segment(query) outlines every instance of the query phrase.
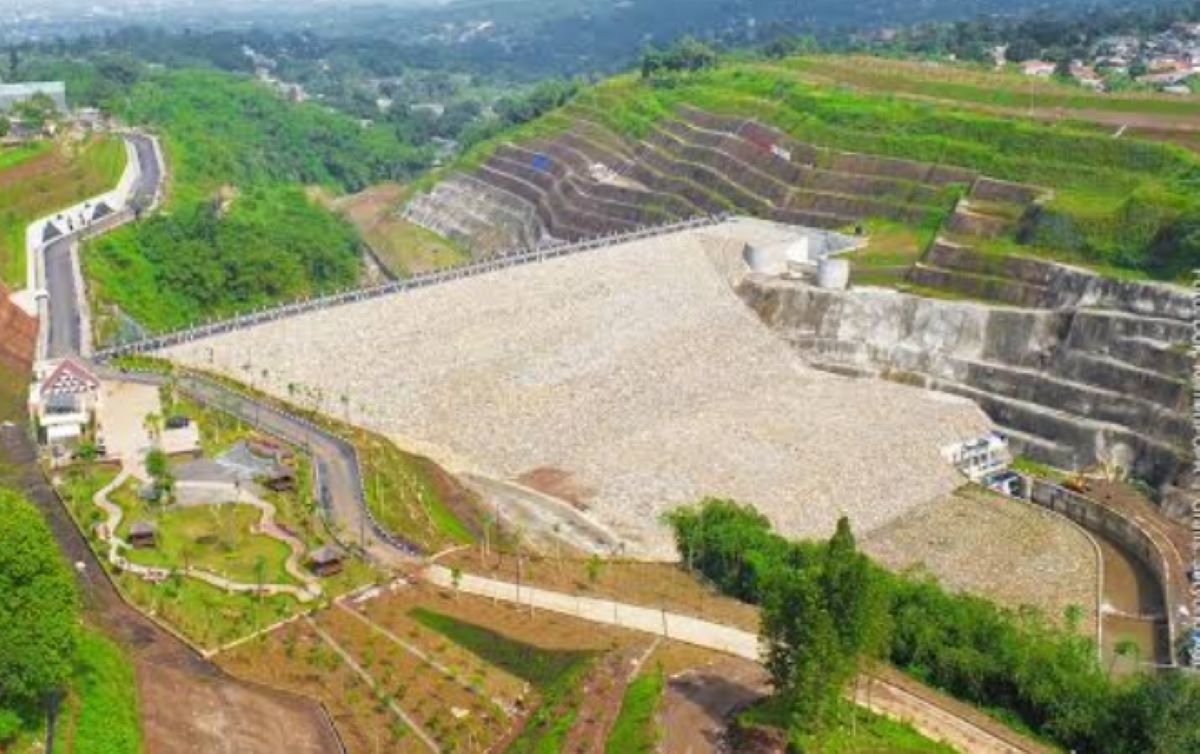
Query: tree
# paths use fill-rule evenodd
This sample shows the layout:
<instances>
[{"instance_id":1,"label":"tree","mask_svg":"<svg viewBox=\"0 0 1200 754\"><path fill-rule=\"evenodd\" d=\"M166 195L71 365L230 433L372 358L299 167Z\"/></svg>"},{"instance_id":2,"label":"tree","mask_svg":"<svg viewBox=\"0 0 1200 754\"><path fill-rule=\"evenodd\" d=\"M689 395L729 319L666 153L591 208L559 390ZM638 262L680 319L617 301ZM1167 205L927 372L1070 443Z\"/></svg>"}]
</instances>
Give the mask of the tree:
<instances>
[{"instance_id":1,"label":"tree","mask_svg":"<svg viewBox=\"0 0 1200 754\"><path fill-rule=\"evenodd\" d=\"M74 578L59 553L49 527L36 509L13 491L0 489L0 616L0 708L18 710L36 705L49 694L62 688L71 671L78 639L77 598Z\"/></svg>"},{"instance_id":2,"label":"tree","mask_svg":"<svg viewBox=\"0 0 1200 754\"><path fill-rule=\"evenodd\" d=\"M823 729L830 721L848 682L859 674L864 659L880 655L886 647L888 618L884 591L867 557L858 552L848 520L843 517L815 567L777 569L766 584L761 634L773 686L789 713L792 732L801 733Z\"/></svg>"},{"instance_id":3,"label":"tree","mask_svg":"<svg viewBox=\"0 0 1200 754\"><path fill-rule=\"evenodd\" d=\"M6 117L0 115L0 138L7 136L11 131L11 121Z\"/></svg>"}]
</instances>

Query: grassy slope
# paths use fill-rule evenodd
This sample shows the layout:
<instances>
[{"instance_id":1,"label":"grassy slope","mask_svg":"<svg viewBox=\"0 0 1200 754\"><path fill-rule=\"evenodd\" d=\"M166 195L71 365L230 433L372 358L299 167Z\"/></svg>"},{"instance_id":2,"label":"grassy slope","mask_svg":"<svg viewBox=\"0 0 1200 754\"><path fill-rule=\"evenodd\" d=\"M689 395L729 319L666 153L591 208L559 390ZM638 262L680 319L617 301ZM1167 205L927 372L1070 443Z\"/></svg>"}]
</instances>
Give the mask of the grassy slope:
<instances>
[{"instance_id":1,"label":"grassy slope","mask_svg":"<svg viewBox=\"0 0 1200 754\"><path fill-rule=\"evenodd\" d=\"M400 215L400 211L409 194L405 187L394 183L384 183L354 194L336 198L320 196L320 200L327 206L338 211L351 222L385 267L395 275L404 276L453 266L469 260L469 254L451 241L406 220Z\"/></svg>"},{"instance_id":2,"label":"grassy slope","mask_svg":"<svg viewBox=\"0 0 1200 754\"><path fill-rule=\"evenodd\" d=\"M79 146L45 144L9 151L0 151L0 280L11 287L24 288L26 275L25 235L28 224L37 219L114 188L119 181L126 164L126 154L121 140L113 138L99 137Z\"/></svg>"},{"instance_id":3,"label":"grassy slope","mask_svg":"<svg viewBox=\"0 0 1200 754\"><path fill-rule=\"evenodd\" d=\"M813 83L808 68L812 60L801 58L775 62L747 61L726 63L713 70L651 83L631 74L609 79L587 90L565 108L481 144L464 155L455 168L469 169L484 161L499 143L560 133L581 116L596 121L624 135L638 139L682 104L743 118L755 118L778 127L799 140L837 150L878 154L971 168L992 177L1048 187L1056 194L1046 206L1046 221L1029 252L1102 266L1113 265L1155 276L1172 277L1178 270L1154 269L1148 260L1150 242L1180 217L1200 215L1196 184L1200 177L1200 158L1182 147L1134 138L1113 139L1109 131L1071 120L1051 123L984 113L975 107L928 102ZM1129 97L1122 101L1153 108L1168 107L1160 98ZM997 74L995 83L974 72L999 91L1012 82L1010 74ZM1043 87L1062 96L1063 85L1049 83Z\"/></svg>"},{"instance_id":4,"label":"grassy slope","mask_svg":"<svg viewBox=\"0 0 1200 754\"><path fill-rule=\"evenodd\" d=\"M527 720L521 733L506 749L507 754L556 754L562 751L562 743L575 720L583 691L581 682L591 664L592 653L586 652L546 650L511 639L489 629L421 608L416 608L410 613L419 623L442 634L487 662L528 682L536 689L540 697L540 705Z\"/></svg>"},{"instance_id":5,"label":"grassy slope","mask_svg":"<svg viewBox=\"0 0 1200 754\"><path fill-rule=\"evenodd\" d=\"M273 302L349 286L358 279L360 264L357 234L345 221L306 198L304 184L320 185L335 191L357 190L377 179L402 175L420 164L423 155L387 129L362 129L354 119L314 104L291 104L253 80L210 71L184 70L158 73L136 84L122 106L125 118L159 128L173 173L166 214L118 231L93 245L85 257L86 272L93 283L94 306L102 339L115 331L112 303L153 331L176 328L210 316L224 316Z\"/></svg>"},{"instance_id":6,"label":"grassy slope","mask_svg":"<svg viewBox=\"0 0 1200 754\"><path fill-rule=\"evenodd\" d=\"M60 719L55 754L88 754L93 751L108 754L138 754L142 747L134 671L124 649L98 631L89 628L82 632L74 680L64 705L64 714Z\"/></svg>"}]
</instances>

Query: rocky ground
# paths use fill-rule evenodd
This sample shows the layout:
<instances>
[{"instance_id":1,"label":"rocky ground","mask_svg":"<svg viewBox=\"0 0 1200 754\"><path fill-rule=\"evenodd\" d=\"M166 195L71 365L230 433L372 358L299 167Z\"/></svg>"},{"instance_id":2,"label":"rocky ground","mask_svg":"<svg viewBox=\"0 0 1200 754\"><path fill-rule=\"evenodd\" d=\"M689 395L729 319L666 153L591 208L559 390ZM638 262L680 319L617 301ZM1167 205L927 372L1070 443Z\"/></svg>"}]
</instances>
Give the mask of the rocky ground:
<instances>
[{"instance_id":1,"label":"rocky ground","mask_svg":"<svg viewBox=\"0 0 1200 754\"><path fill-rule=\"evenodd\" d=\"M512 481L540 469L555 469L556 484L572 488L578 505L629 541L629 553L671 558L673 549L658 514L707 495L727 496L760 505L788 535L826 535L844 512L863 530L882 526L921 503L946 495L962 481L938 454L940 446L979 434L989 422L970 401L880 381L847 379L809 369L744 306L731 289L729 276L745 242L780 240L781 227L741 219L713 228L631 243L278 322L176 348L170 356L203 368L214 368L288 399L316 404L384 433L454 469Z\"/></svg>"},{"instance_id":2,"label":"rocky ground","mask_svg":"<svg viewBox=\"0 0 1200 754\"><path fill-rule=\"evenodd\" d=\"M981 594L1009 607L1034 606L1052 619L1060 620L1068 606L1075 605L1083 609L1082 631L1094 634L1098 617L1096 548L1085 533L1065 519L1038 507L998 496L982 490L968 489L917 509L904 518L871 533L862 543L864 550L894 570L915 569L927 572L951 589Z\"/></svg>"}]
</instances>

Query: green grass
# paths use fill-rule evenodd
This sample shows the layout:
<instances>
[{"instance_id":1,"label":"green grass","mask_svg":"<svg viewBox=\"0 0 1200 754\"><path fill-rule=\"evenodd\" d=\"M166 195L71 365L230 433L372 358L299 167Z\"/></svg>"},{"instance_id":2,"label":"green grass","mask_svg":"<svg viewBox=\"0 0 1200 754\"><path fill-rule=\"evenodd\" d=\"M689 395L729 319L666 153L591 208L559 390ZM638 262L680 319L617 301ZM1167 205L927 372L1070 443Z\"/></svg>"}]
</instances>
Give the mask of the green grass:
<instances>
[{"instance_id":1,"label":"green grass","mask_svg":"<svg viewBox=\"0 0 1200 754\"><path fill-rule=\"evenodd\" d=\"M24 288L26 280L25 232L30 222L115 188L126 165L126 150L120 139L109 137L97 137L80 146L49 144L19 157L0 156L0 281L10 287Z\"/></svg>"},{"instance_id":2,"label":"green grass","mask_svg":"<svg viewBox=\"0 0 1200 754\"><path fill-rule=\"evenodd\" d=\"M819 733L803 735L797 740L805 754L954 754L957 750L946 744L929 739L908 724L892 720L855 705L844 703L839 710L837 722L829 729ZM738 716L738 721L742 726L787 729L785 710L771 699L748 708Z\"/></svg>"},{"instance_id":3,"label":"green grass","mask_svg":"<svg viewBox=\"0 0 1200 754\"><path fill-rule=\"evenodd\" d=\"M592 653L587 652L546 650L514 640L491 630L422 608L414 608L409 614L424 626L440 633L487 662L526 681L538 692L542 703L527 720L523 731L508 747L505 754L559 754L566 735L575 721L583 696L582 680L592 664Z\"/></svg>"},{"instance_id":4,"label":"green grass","mask_svg":"<svg viewBox=\"0 0 1200 754\"><path fill-rule=\"evenodd\" d=\"M659 669L635 678L626 689L619 714L608 737L605 747L606 754L654 754L660 735L659 727L656 719L665 684L663 672Z\"/></svg>"},{"instance_id":5,"label":"green grass","mask_svg":"<svg viewBox=\"0 0 1200 754\"><path fill-rule=\"evenodd\" d=\"M262 583L295 584L296 580L286 572L284 565L291 551L285 543L267 536L251 534L251 528L260 520L262 512L252 506L227 504L174 508L169 506L160 511L147 508L137 500L136 487L127 485L120 494L109 496L122 507L126 514L118 530L118 535L127 541L130 528L135 522L145 520L154 522L158 528L157 543L154 548L127 550L125 555L133 563L148 566L175 568L190 565L241 583L258 583L257 565L262 560Z\"/></svg>"},{"instance_id":6,"label":"green grass","mask_svg":"<svg viewBox=\"0 0 1200 754\"><path fill-rule=\"evenodd\" d=\"M33 158L46 153L53 148L53 143L49 141L36 141L10 147L0 147L0 170L16 166Z\"/></svg>"},{"instance_id":7,"label":"green grass","mask_svg":"<svg viewBox=\"0 0 1200 754\"><path fill-rule=\"evenodd\" d=\"M547 650L515 640L492 630L417 606L410 611L410 616L426 627L439 633L480 657L484 661L524 680L540 692L553 690L591 660L592 654L588 652Z\"/></svg>"},{"instance_id":8,"label":"green grass","mask_svg":"<svg viewBox=\"0 0 1200 754\"><path fill-rule=\"evenodd\" d=\"M152 584L128 573L115 575L118 586L131 602L144 612L155 616L201 647L212 649L250 634L297 613L302 608L296 600L288 596L261 596L226 592L194 579L173 577L159 584Z\"/></svg>"},{"instance_id":9,"label":"green grass","mask_svg":"<svg viewBox=\"0 0 1200 754\"><path fill-rule=\"evenodd\" d=\"M833 81L874 91L950 100L958 103L1010 109L1057 109L1149 114L1200 118L1200 101L1171 95L1151 94L1099 94L1070 83L1025 76L1012 67L998 71L969 64L940 63L936 65L863 56L813 56L789 60L787 67L822 81Z\"/></svg>"},{"instance_id":10,"label":"green grass","mask_svg":"<svg viewBox=\"0 0 1200 754\"><path fill-rule=\"evenodd\" d=\"M88 628L81 632L74 676L59 721L55 749L56 754L89 754L93 752L108 754L137 754L142 751L142 744L134 670L125 650L97 630Z\"/></svg>"}]
</instances>

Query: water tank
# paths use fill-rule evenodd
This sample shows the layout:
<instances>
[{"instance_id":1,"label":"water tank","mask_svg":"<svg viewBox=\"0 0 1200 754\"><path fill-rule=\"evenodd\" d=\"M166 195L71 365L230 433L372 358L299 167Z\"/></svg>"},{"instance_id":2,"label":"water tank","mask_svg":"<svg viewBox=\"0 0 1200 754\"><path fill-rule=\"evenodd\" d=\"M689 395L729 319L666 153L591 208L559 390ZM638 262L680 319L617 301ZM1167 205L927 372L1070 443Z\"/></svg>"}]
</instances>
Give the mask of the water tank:
<instances>
[{"instance_id":1,"label":"water tank","mask_svg":"<svg viewBox=\"0 0 1200 754\"><path fill-rule=\"evenodd\" d=\"M818 264L817 279L818 288L826 289L843 290L848 288L850 267L848 260L840 258L822 258Z\"/></svg>"},{"instance_id":2,"label":"water tank","mask_svg":"<svg viewBox=\"0 0 1200 754\"><path fill-rule=\"evenodd\" d=\"M746 244L743 253L743 259L751 272L772 275L780 274L785 269L784 256L777 247Z\"/></svg>"}]
</instances>

